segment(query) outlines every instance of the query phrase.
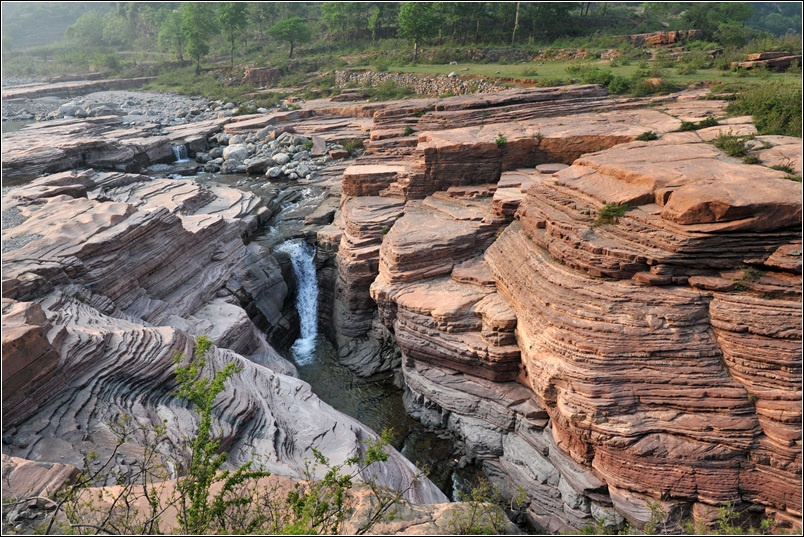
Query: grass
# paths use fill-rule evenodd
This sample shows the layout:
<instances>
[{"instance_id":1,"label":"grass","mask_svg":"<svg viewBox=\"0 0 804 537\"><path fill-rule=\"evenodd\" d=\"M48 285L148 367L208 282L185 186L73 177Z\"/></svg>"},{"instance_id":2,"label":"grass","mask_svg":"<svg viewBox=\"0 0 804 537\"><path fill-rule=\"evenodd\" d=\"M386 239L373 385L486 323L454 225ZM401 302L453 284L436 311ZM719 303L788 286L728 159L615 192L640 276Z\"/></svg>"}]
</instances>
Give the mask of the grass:
<instances>
[{"instance_id":1,"label":"grass","mask_svg":"<svg viewBox=\"0 0 804 537\"><path fill-rule=\"evenodd\" d=\"M354 154L357 151L364 149L363 141L359 139L352 139L341 142L342 147L348 152L350 156Z\"/></svg>"},{"instance_id":2,"label":"grass","mask_svg":"<svg viewBox=\"0 0 804 537\"><path fill-rule=\"evenodd\" d=\"M564 85L579 77L568 72L582 67L610 71L614 77L630 80L639 74L647 74L636 62L625 65L619 62L613 63L605 59L595 61L559 61L531 62L515 64L480 64L460 63L456 65L419 64L413 65L392 65L387 68L391 72L424 74L429 75L447 74L454 70L459 76L484 77L505 80L520 80L538 85L545 80L552 83L544 85ZM793 73L771 73L767 79L750 73L738 80L733 73L714 68L703 68L688 74L680 74L675 70L664 70L661 77L669 88L682 88L702 83L716 88L720 91L730 91L755 88L766 84L769 80L789 88L801 87L801 76Z\"/></svg>"},{"instance_id":3,"label":"grass","mask_svg":"<svg viewBox=\"0 0 804 537\"><path fill-rule=\"evenodd\" d=\"M694 131L709 127L716 126L719 124L716 118L710 116L696 123L682 120L681 126L678 131Z\"/></svg>"},{"instance_id":4,"label":"grass","mask_svg":"<svg viewBox=\"0 0 804 537\"><path fill-rule=\"evenodd\" d=\"M794 170L790 164L784 164L780 165L774 165L770 167L771 169L779 171L782 171L788 174L793 174Z\"/></svg>"},{"instance_id":5,"label":"grass","mask_svg":"<svg viewBox=\"0 0 804 537\"><path fill-rule=\"evenodd\" d=\"M214 73L204 73L196 75L193 67L186 67L169 70L162 73L157 77L156 81L146 84L142 89L149 90L174 91L182 95L195 96L203 96L215 100L238 102L243 100L245 94L254 92L255 88L249 85L235 86L227 86L216 78Z\"/></svg>"}]
</instances>

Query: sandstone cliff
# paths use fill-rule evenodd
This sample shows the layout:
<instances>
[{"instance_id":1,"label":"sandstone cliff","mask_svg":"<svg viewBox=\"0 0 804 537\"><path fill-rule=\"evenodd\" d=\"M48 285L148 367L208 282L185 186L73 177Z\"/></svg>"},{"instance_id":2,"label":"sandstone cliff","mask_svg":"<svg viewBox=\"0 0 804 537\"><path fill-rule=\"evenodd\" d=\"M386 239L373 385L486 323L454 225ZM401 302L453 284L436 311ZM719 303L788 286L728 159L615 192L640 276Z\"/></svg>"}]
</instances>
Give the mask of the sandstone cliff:
<instances>
[{"instance_id":1,"label":"sandstone cliff","mask_svg":"<svg viewBox=\"0 0 804 537\"><path fill-rule=\"evenodd\" d=\"M656 502L673 515L711 521L718 506L731 503L801 527L801 186L770 167L784 154L801 171L800 139L756 136L755 148L764 165L745 165L708 143L721 134L751 134L750 118L733 118L720 126L689 133L676 133L681 121L722 114L722 102L671 98L647 110L606 103L619 111L560 116L549 107L522 120L501 119L501 92L487 102L461 97L464 122L417 133L415 145L389 135L343 177L343 236L338 253L342 316L362 319L352 326L364 330L379 320L392 332L401 350L409 410L426 424L453 430L497 481L528 490L530 519L549 531L564 531L593 522L643 524L651 517L647 502ZM382 128L389 118L402 125L406 107L377 113L374 124ZM418 114L417 125L433 125L438 113L433 106ZM636 142L635 137L650 130L661 135L657 141ZM355 207L371 208L377 216L365 217ZM606 210L620 205L620 213L606 218ZM371 278L370 294L378 310L364 296ZM372 237L358 247L354 237Z\"/></svg>"}]
</instances>

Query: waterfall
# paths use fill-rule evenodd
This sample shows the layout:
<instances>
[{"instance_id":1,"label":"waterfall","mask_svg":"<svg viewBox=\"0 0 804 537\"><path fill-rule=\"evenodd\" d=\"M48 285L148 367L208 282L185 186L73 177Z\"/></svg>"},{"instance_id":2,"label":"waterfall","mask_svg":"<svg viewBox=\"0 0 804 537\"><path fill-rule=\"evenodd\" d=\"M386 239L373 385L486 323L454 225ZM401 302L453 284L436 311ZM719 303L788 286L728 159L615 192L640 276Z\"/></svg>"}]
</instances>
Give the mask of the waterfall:
<instances>
[{"instance_id":1,"label":"waterfall","mask_svg":"<svg viewBox=\"0 0 804 537\"><path fill-rule=\"evenodd\" d=\"M186 145L178 145L172 146L172 149L176 162L184 162L189 160L188 152Z\"/></svg>"},{"instance_id":2,"label":"waterfall","mask_svg":"<svg viewBox=\"0 0 804 537\"><path fill-rule=\"evenodd\" d=\"M297 283L296 305L300 320L300 337L296 340L291 348L298 364L302 365L312 362L314 358L313 352L315 348L317 332L318 314L318 287L316 270L314 265L315 247L302 240L292 240L284 243L277 248L278 251L288 254L292 264Z\"/></svg>"}]
</instances>

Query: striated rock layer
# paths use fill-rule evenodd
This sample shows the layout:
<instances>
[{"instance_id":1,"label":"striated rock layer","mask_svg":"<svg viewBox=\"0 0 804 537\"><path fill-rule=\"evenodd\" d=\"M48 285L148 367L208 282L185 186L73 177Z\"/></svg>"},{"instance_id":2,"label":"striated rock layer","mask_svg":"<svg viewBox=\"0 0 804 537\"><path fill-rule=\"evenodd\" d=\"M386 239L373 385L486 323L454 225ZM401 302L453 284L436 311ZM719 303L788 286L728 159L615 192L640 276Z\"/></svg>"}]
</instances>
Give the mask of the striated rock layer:
<instances>
[{"instance_id":1,"label":"striated rock layer","mask_svg":"<svg viewBox=\"0 0 804 537\"><path fill-rule=\"evenodd\" d=\"M295 369L271 348L244 310L245 305L276 321L287 293L278 263L268 261L259 246L243 242L269 214L254 194L221 187L206 187L189 180L154 179L134 174L89 171L64 173L40 178L26 186L9 190L3 198L3 411L4 455L82 467L84 455L91 450L108 457L116 441L113 424L123 415L133 416L136 423L150 430L157 421L167 424L167 440L159 444L160 453L175 460L198 425L186 402L175 398L174 355L191 356L196 335L206 334L216 343L208 357L208 374L234 361L242 371L231 379L216 404L214 429L223 435L221 447L229 453L228 464L237 465L252 459L269 471L300 477L315 447L337 464L360 452L374 433L320 401L306 383L294 378ZM394 450L387 462L371 470L380 483L399 489L408 488L418 470ZM406 495L414 503L435 503L447 500L430 481L420 479ZM120 471L141 453L144 438L131 438L114 462Z\"/></svg>"},{"instance_id":2,"label":"striated rock layer","mask_svg":"<svg viewBox=\"0 0 804 537\"><path fill-rule=\"evenodd\" d=\"M709 144L721 134L756 132L744 117L698 132L674 132L683 120L721 113L722 102L678 100L655 109L544 118L418 133L416 149L394 152L390 136L382 146L394 160L357 167L343 178L346 205L405 198L404 212L382 237L371 297L378 308L376 316L393 334L402 352L408 410L427 425L450 429L463 439L468 455L482 461L488 474L513 493L520 485L528 492L530 520L548 531L569 531L597 521L615 527L626 519L640 527L652 517L647 502L655 502L673 516L712 521L718 506L728 504L801 526L801 185L769 167L781 154L794 155L791 166L800 167L800 139L757 136L752 148L766 166L746 165ZM346 295L362 296L375 262L353 277L357 261L339 253L339 270ZM344 210L341 228L354 237L365 224ZM372 304L363 298L357 308L367 327ZM633 139L649 130L660 135L659 141L637 142Z\"/></svg>"}]
</instances>

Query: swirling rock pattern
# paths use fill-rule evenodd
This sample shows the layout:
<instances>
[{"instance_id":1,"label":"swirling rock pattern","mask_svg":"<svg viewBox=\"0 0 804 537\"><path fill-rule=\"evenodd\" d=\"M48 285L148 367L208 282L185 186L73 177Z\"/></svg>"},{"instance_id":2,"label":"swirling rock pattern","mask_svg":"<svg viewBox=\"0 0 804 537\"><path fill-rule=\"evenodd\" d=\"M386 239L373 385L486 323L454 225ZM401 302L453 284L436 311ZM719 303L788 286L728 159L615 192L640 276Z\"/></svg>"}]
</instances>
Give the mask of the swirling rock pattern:
<instances>
[{"instance_id":1,"label":"swirling rock pattern","mask_svg":"<svg viewBox=\"0 0 804 537\"><path fill-rule=\"evenodd\" d=\"M175 396L174 355L192 356L195 335L207 334L218 344L209 353L206 372L211 373L234 361L240 369L216 403L214 429L222 434L221 447L229 453L228 465L237 465L252 459L269 471L299 477L315 447L337 464L360 452L374 433L320 401L307 384L293 377L295 369L271 348L240 305L249 302L267 318L276 315L288 289L275 289L282 275L278 265L260 261L261 252L242 242L263 216L259 201L253 194L222 188L207 189L192 181L158 180L131 174L91 171L42 177L25 187L9 190L2 203L14 208L20 216L2 231L4 243L20 236L35 238L3 254L3 397L4 453L15 457L83 467L84 454L96 450L103 459L110 454L117 439L113 423L126 414L147 431L161 421L167 425L167 439L157 444L161 454L180 462L186 440L195 432L197 419L186 403ZM413 483L417 469L394 450L388 461L369 472L382 485L404 490ZM413 484L405 496L415 503L440 503L447 498L426 478ZM125 470L149 440L143 437L127 442L113 462L112 470Z\"/></svg>"}]
</instances>

